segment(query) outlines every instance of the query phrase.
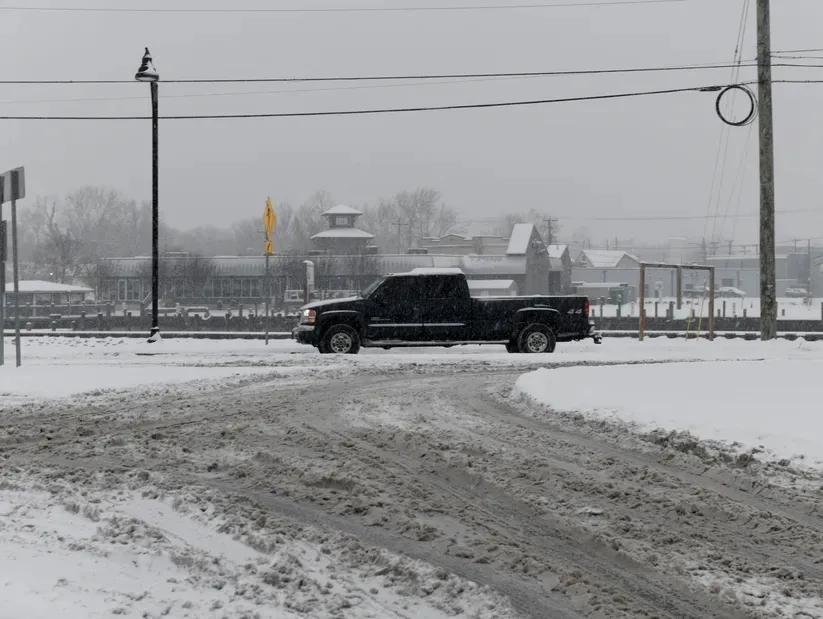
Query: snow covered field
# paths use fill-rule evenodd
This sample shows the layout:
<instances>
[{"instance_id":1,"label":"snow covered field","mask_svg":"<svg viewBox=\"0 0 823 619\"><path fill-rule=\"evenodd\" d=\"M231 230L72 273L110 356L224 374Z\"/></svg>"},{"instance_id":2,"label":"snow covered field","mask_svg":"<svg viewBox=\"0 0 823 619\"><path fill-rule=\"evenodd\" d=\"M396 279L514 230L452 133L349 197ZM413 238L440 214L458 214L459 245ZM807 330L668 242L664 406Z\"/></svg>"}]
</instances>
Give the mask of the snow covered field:
<instances>
[{"instance_id":1,"label":"snow covered field","mask_svg":"<svg viewBox=\"0 0 823 619\"><path fill-rule=\"evenodd\" d=\"M500 347L367 351L355 357L324 356L290 341L166 340L153 346L134 339L33 338L24 340L23 368L14 368L12 340L6 340L6 366L0 368L0 619L52 617L272 617L430 619L457 616L484 619L671 616L677 619L823 617L823 455L815 379L823 367L823 343L788 342L605 339L604 344L561 344L552 356L509 355Z\"/></svg>"},{"instance_id":2,"label":"snow covered field","mask_svg":"<svg viewBox=\"0 0 823 619\"><path fill-rule=\"evenodd\" d=\"M257 340L216 340L168 339L157 345L147 345L143 339L121 338L90 339L37 337L23 339L23 367L15 368L13 339L6 338L5 355L6 365L0 368L0 407L44 398L65 397L84 394L100 395L126 389L189 388L202 389L217 380L265 380L273 376L310 379L320 367L326 376L331 373L401 369L412 363L415 368L452 366L471 367L524 368L537 364L569 364L585 362L619 362L758 359L771 358L823 358L823 346L812 343L780 341L764 344L735 340L714 343L654 338L641 343L632 339L613 339L599 346L590 342L559 344L557 353L538 361L531 357L507 354L501 346L473 346L444 349L379 350L366 348L359 356L345 358L320 356L314 349L288 340L272 340L269 345Z\"/></svg>"},{"instance_id":3,"label":"snow covered field","mask_svg":"<svg viewBox=\"0 0 823 619\"><path fill-rule=\"evenodd\" d=\"M821 396L817 381L823 374L823 360L808 347L808 358L770 359L759 361L720 362L707 364L683 363L649 366L628 366L539 370L521 376L516 382L515 393L559 413L572 413L622 424L630 424L637 432L684 431L705 441L715 441L743 452L754 449L775 460L783 460L796 466L810 466L823 470L823 417L819 412Z\"/></svg>"}]
</instances>

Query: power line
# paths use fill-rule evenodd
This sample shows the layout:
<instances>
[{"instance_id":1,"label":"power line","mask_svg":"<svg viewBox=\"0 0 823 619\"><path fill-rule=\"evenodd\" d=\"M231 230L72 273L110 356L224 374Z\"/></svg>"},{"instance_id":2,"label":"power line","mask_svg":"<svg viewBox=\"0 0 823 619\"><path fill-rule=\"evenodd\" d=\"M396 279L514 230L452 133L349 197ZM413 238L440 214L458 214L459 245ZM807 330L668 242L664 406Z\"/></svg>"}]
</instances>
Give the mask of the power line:
<instances>
[{"instance_id":1,"label":"power line","mask_svg":"<svg viewBox=\"0 0 823 619\"><path fill-rule=\"evenodd\" d=\"M433 74L383 75L359 76L282 77L268 78L213 78L160 80L165 84L204 84L324 82L391 81L416 80L439 80L543 77L665 72L723 69L736 68L737 64L713 63L667 66L606 69L562 70L548 71ZM65 85L136 84L135 80L0 80L1 85ZM789 64L777 64L773 66L783 66L817 68L823 68L823 65ZM744 67L755 67L754 61L749 60L740 65Z\"/></svg>"},{"instance_id":2,"label":"power line","mask_svg":"<svg viewBox=\"0 0 823 619\"><path fill-rule=\"evenodd\" d=\"M676 221L701 220L706 219L707 215L644 216L584 216L553 216L552 218L556 220L567 221ZM823 209L788 209L775 211L779 214L818 213L823 212ZM485 222L497 222L504 221L506 217L491 217L487 218L481 218L461 219L460 222L471 221L480 223ZM755 218L760 215L757 213L743 213L734 215L734 219L741 218ZM717 214L707 216L710 218L720 218L724 215Z\"/></svg>"},{"instance_id":3,"label":"power line","mask_svg":"<svg viewBox=\"0 0 823 619\"><path fill-rule=\"evenodd\" d=\"M409 6L401 7L337 7L315 8L182 8L106 7L62 7L40 6L0 6L0 11L35 12L111 13L198 14L252 14L327 13L359 13L442 12L492 11L567 8L601 7L635 5L657 5L687 2L691 0L588 0L590 1L502 5L428 6L416 7Z\"/></svg>"},{"instance_id":4,"label":"power line","mask_svg":"<svg viewBox=\"0 0 823 619\"><path fill-rule=\"evenodd\" d=\"M776 50L772 52L772 55L792 54L797 53L810 53L823 52L823 48L808 48L804 49L794 49Z\"/></svg>"},{"instance_id":5,"label":"power line","mask_svg":"<svg viewBox=\"0 0 823 619\"><path fill-rule=\"evenodd\" d=\"M398 84L381 84L312 88L300 88L277 90L225 92L189 93L165 95L161 95L161 99L220 97L287 94L294 93L330 92L398 88L417 86L435 86L445 84L468 84L493 82L520 79L531 79L516 77L503 77L499 78L482 78L474 79L413 82L406 82ZM125 96L123 97L93 97L58 99L12 100L0 100L0 104L30 104L53 103L94 102L123 101L134 100L144 101L145 96Z\"/></svg>"},{"instance_id":6,"label":"power line","mask_svg":"<svg viewBox=\"0 0 823 619\"><path fill-rule=\"evenodd\" d=\"M344 116L375 114L404 113L455 110L482 109L531 106L560 103L591 101L639 97L716 90L716 86L710 86L634 92L535 100L525 100L505 102L398 108L366 109L310 112L260 113L238 114L196 115L179 115L161 116L160 120L206 120L303 117ZM0 116L0 120L42 120L89 121L102 120L117 121L138 120L150 120L150 116Z\"/></svg>"}]
</instances>

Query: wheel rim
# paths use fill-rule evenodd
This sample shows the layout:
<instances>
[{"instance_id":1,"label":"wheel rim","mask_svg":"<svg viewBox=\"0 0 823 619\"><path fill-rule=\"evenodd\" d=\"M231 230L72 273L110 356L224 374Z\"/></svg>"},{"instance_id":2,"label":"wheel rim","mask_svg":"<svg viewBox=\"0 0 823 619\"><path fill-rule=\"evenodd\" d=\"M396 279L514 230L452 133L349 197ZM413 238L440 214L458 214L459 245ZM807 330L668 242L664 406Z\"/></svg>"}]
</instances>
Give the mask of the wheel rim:
<instances>
[{"instance_id":1,"label":"wheel rim","mask_svg":"<svg viewBox=\"0 0 823 619\"><path fill-rule=\"evenodd\" d=\"M548 348L549 342L548 338L544 333L538 332L534 332L529 334L526 341L527 349L533 353L540 353L545 352Z\"/></svg>"},{"instance_id":2,"label":"wheel rim","mask_svg":"<svg viewBox=\"0 0 823 619\"><path fill-rule=\"evenodd\" d=\"M333 335L330 340L330 347L333 352L341 354L347 353L351 350L353 343L351 336L349 334L340 332Z\"/></svg>"}]
</instances>

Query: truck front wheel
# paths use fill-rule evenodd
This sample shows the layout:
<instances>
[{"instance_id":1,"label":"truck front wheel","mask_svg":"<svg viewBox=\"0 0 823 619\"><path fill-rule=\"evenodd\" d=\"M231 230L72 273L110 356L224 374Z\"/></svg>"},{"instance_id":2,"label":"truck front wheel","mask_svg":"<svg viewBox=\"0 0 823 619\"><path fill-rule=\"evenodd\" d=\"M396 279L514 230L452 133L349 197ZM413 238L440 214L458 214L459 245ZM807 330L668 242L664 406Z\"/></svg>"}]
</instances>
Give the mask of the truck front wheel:
<instances>
[{"instance_id":1,"label":"truck front wheel","mask_svg":"<svg viewBox=\"0 0 823 619\"><path fill-rule=\"evenodd\" d=\"M357 354L360 349L360 340L359 336L355 330L345 325L337 325L329 328L324 334L319 343L318 348L322 354Z\"/></svg>"},{"instance_id":2,"label":"truck front wheel","mask_svg":"<svg viewBox=\"0 0 823 619\"><path fill-rule=\"evenodd\" d=\"M518 347L520 352L533 354L548 353L553 353L556 346L556 337L554 331L548 327L538 324L532 324L523 329L518 338Z\"/></svg>"}]
</instances>

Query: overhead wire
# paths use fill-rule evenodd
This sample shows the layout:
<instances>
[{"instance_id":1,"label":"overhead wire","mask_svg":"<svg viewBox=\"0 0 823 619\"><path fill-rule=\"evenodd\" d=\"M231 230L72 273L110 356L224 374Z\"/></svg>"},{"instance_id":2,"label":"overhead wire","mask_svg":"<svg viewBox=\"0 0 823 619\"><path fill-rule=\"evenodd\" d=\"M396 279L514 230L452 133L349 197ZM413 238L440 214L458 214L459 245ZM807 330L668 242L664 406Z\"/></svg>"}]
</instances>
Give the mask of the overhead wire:
<instances>
[{"instance_id":1,"label":"overhead wire","mask_svg":"<svg viewBox=\"0 0 823 619\"><path fill-rule=\"evenodd\" d=\"M363 109L324 111L232 114L174 115L159 116L160 120L210 120L233 119L310 117L368 115L400 113L520 107L563 103L632 98L694 92L705 92L709 89L713 90L718 87L694 86L690 87L641 91L546 99L433 106ZM32 120L103 121L150 120L152 116L130 116L124 115L100 116L2 115L0 120Z\"/></svg>"},{"instance_id":2,"label":"overhead wire","mask_svg":"<svg viewBox=\"0 0 823 619\"><path fill-rule=\"evenodd\" d=\"M739 32L735 52L736 60L740 60L739 54L744 45L748 22L748 18L750 6L750 0L743 0L743 7ZM731 191L725 206L724 213L717 235L715 235L716 226L718 219L714 220L712 239L712 243L719 241L719 237L722 237L726 222L726 216L728 213L734 193L734 182ZM756 115L756 99L749 89L747 92L752 109L752 112L748 122L752 122ZM725 165L726 161L724 155L724 162L718 194L717 207L719 212L722 196L723 183L725 175ZM740 71L739 67L733 71L731 82L734 83L738 80ZM727 134L727 150L730 139L731 126ZM731 108L734 104L734 98L736 92L732 94Z\"/></svg>"},{"instance_id":3,"label":"overhead wire","mask_svg":"<svg viewBox=\"0 0 823 619\"><path fill-rule=\"evenodd\" d=\"M706 219L704 215L673 215L605 216L553 215L552 218L560 221L582 221L586 222L601 221L625 222L680 221L694 221ZM823 208L812 209L806 208L801 208L797 209L789 209L777 210L776 213L781 214L823 213ZM498 222L506 220L504 215L499 217L475 218L471 218L471 221L482 222ZM752 213L743 213L735 216L739 218L754 218L759 217L759 212ZM710 215L710 217L720 217L720 215Z\"/></svg>"},{"instance_id":4,"label":"overhead wire","mask_svg":"<svg viewBox=\"0 0 823 619\"><path fill-rule=\"evenodd\" d=\"M734 68L735 64L721 63L692 64L650 67L630 67L626 68L507 72L459 73L386 75L360 75L338 76L254 78L199 78L158 80L163 84L215 84L333 82L432 80L477 79L512 77L551 77L666 72L709 70ZM21 80L8 79L0 81L0 85L89 85L112 84L139 84L134 80L95 80L91 79L71 80ZM755 61L747 60L741 66L756 67Z\"/></svg>"},{"instance_id":5,"label":"overhead wire","mask_svg":"<svg viewBox=\"0 0 823 619\"><path fill-rule=\"evenodd\" d=\"M717 215L719 212L725 174L731 128L725 121L720 131L707 209L707 217L704 224L703 239L707 236L710 220L708 216L713 212ZM749 5L749 0L743 0L741 15L736 36L730 83L734 85L739 76L741 55L745 35ZM714 243L716 234L718 217L711 218L712 225L711 242ZM731 101L726 110L733 109L736 91L732 91ZM720 114L721 93L717 102L718 114Z\"/></svg>"},{"instance_id":6,"label":"overhead wire","mask_svg":"<svg viewBox=\"0 0 823 619\"><path fill-rule=\"evenodd\" d=\"M132 14L136 13L169 14L269 14L330 13L373 13L428 12L462 12L570 8L602 7L636 5L658 5L682 3L692 0L584 0L577 2L526 3L521 4L465 5L441 6L437 5L421 6L401 6L397 7L385 6L318 7L248 8L164 8L142 7L87 7L25 6L21 5L9 6L0 6L0 11L14 12L75 13L119 13Z\"/></svg>"},{"instance_id":7,"label":"overhead wire","mask_svg":"<svg viewBox=\"0 0 823 619\"><path fill-rule=\"evenodd\" d=\"M533 78L509 77L501 77L499 78L485 78L453 80L406 82L395 84L379 84L310 88L295 88L276 90L192 93L170 94L160 93L161 100L172 99L219 97L268 95L275 95L297 93L332 92L397 88L423 86L435 86L445 84L469 84L494 82ZM91 97L60 99L0 100L0 104L31 104L54 103L95 102L124 101L135 100L143 101L146 96L124 96L120 97Z\"/></svg>"}]
</instances>

